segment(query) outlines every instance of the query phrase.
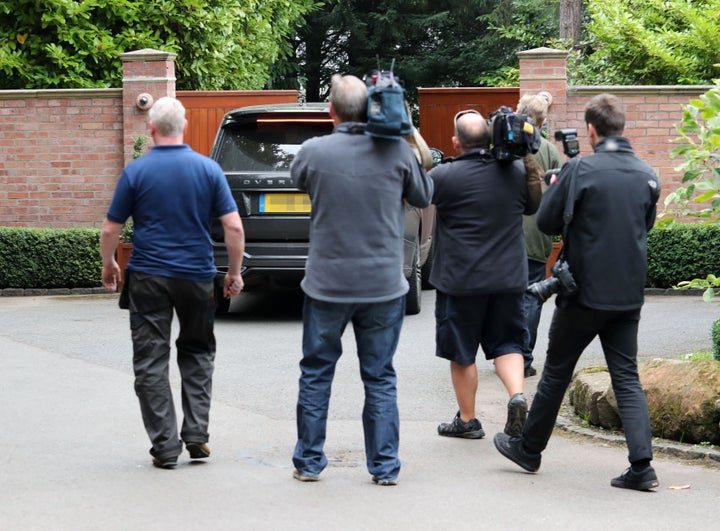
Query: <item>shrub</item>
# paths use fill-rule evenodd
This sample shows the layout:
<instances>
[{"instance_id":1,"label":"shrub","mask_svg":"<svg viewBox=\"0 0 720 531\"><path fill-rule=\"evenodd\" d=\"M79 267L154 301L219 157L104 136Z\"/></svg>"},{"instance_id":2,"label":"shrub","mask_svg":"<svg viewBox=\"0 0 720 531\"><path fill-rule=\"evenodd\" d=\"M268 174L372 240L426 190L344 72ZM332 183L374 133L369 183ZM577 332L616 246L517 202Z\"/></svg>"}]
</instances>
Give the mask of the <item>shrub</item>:
<instances>
[{"instance_id":1,"label":"shrub","mask_svg":"<svg viewBox=\"0 0 720 531\"><path fill-rule=\"evenodd\" d=\"M681 281L690 278L704 278L720 270L720 253L712 251L720 248L720 226L707 224L682 224L676 223L667 229L652 229L648 235L648 279L647 283L648 287L668 288L677 284Z\"/></svg>"},{"instance_id":2,"label":"shrub","mask_svg":"<svg viewBox=\"0 0 720 531\"><path fill-rule=\"evenodd\" d=\"M96 287L100 285L101 271L101 258L99 246L100 233L99 229L86 228L56 229L9 227L0 227L0 288L61 288Z\"/></svg>"},{"instance_id":3,"label":"shrub","mask_svg":"<svg viewBox=\"0 0 720 531\"><path fill-rule=\"evenodd\" d=\"M720 318L713 323L711 331L712 347L713 358L718 361L720 361Z\"/></svg>"}]
</instances>

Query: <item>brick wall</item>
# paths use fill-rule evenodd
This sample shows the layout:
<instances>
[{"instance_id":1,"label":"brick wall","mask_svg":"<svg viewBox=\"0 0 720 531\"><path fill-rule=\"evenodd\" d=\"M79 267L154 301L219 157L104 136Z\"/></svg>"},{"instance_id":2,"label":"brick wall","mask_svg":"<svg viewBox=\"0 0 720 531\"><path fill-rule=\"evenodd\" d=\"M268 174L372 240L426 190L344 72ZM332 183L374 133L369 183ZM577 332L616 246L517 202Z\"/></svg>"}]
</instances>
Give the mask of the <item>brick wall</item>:
<instances>
[{"instance_id":1,"label":"brick wall","mask_svg":"<svg viewBox=\"0 0 720 531\"><path fill-rule=\"evenodd\" d=\"M175 54L154 50L141 50L123 54L123 87L116 89L12 91L0 91L0 225L42 227L96 227L101 224L123 166L132 159L132 137L147 133L146 112L136 106L137 97L145 92L155 99L165 95L175 96ZM663 184L663 197L679 185L681 176L672 169L681 161L670 159L671 140L677 136L674 125L681 121L683 104L705 92L709 87L694 86L632 87L567 87L566 52L544 48L520 52L520 94L547 90L555 96L549 119L550 131L563 127L578 128L583 156L590 153L583 117L585 104L590 97L604 91L611 92L623 99L627 113L626 133L638 154L654 167ZM426 124L421 127L426 132L435 125ZM484 89L463 88L464 92ZM452 120L452 113L443 120Z\"/></svg>"},{"instance_id":2,"label":"brick wall","mask_svg":"<svg viewBox=\"0 0 720 531\"><path fill-rule=\"evenodd\" d=\"M0 139L0 225L21 225L46 227L93 226L103 219L98 205L107 203L124 162L122 149L123 131L120 90L90 90L86 91L18 91L12 95L0 96L0 121L2 128Z\"/></svg>"},{"instance_id":3,"label":"brick wall","mask_svg":"<svg viewBox=\"0 0 720 531\"><path fill-rule=\"evenodd\" d=\"M566 64L567 52L545 48L520 52L520 95L548 90L554 98L547 122L551 133L560 128L569 127L577 128L581 146L581 156L591 154L592 149L588 142L584 117L584 106L591 97L604 92L612 93L622 100L626 113L625 136L629 138L636 153L654 168L661 181L662 193L658 209L662 212L664 197L680 185L682 176L674 169L683 159L671 159L670 152L675 145L670 141L679 136L674 125L682 121L682 106L707 91L711 86L567 86Z\"/></svg>"}]
</instances>

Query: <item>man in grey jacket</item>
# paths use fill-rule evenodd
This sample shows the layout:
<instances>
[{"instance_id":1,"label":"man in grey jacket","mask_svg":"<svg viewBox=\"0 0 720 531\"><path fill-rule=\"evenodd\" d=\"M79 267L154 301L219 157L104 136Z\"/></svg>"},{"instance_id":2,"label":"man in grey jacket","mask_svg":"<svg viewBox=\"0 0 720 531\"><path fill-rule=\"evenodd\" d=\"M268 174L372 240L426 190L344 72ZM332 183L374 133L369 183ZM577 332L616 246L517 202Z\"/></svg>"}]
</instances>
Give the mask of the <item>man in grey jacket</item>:
<instances>
[{"instance_id":1,"label":"man in grey jacket","mask_svg":"<svg viewBox=\"0 0 720 531\"><path fill-rule=\"evenodd\" d=\"M365 395L363 421L367 467L375 484L395 486L400 469L399 452L399 419L393 358L405 312L405 295L409 286L403 274L404 200L416 207L427 207L432 195L432 183L406 142L401 139L374 138L364 134L368 87L356 77L335 75L331 80L330 113L336 126L332 134L307 140L302 146L291 166L291 177L299 189L308 191L312 206L309 254L302 286L305 293L303 313L303 352L297 409L298 438L293 457L294 477L301 481L317 481L328 461L323 450L332 382L336 364L342 353L341 337L348 322L353 325Z\"/></svg>"}]
</instances>

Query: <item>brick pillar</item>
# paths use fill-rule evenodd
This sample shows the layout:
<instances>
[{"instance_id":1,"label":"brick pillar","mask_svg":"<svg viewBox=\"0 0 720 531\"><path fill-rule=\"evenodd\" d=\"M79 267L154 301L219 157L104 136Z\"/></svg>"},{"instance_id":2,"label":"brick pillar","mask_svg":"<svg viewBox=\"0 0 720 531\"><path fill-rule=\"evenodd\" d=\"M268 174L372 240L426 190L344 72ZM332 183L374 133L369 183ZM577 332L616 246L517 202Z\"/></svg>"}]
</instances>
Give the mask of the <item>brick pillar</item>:
<instances>
[{"instance_id":1,"label":"brick pillar","mask_svg":"<svg viewBox=\"0 0 720 531\"><path fill-rule=\"evenodd\" d=\"M544 47L516 53L519 59L519 74L520 96L536 93L547 90L553 97L553 102L548 119L548 126L553 129L565 126L567 111L567 75L566 71L568 52Z\"/></svg>"},{"instance_id":2,"label":"brick pillar","mask_svg":"<svg viewBox=\"0 0 720 531\"><path fill-rule=\"evenodd\" d=\"M133 146L133 137L149 134L147 123L147 109L138 108L138 96L145 94L150 95L154 101L164 96L175 97L175 64L176 54L152 49L144 49L119 55L123 63L123 105L124 159L125 165L132 160Z\"/></svg>"}]
</instances>

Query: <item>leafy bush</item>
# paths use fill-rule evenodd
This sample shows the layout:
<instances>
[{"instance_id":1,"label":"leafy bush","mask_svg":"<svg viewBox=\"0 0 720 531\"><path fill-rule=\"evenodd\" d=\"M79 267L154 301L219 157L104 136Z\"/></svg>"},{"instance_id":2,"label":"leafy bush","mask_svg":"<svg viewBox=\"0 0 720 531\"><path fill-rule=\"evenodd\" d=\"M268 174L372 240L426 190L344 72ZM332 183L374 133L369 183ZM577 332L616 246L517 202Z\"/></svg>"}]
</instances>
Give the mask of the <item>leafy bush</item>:
<instances>
[{"instance_id":1,"label":"leafy bush","mask_svg":"<svg viewBox=\"0 0 720 531\"><path fill-rule=\"evenodd\" d=\"M720 248L720 225L692 224L683 224L677 223L665 230L654 228L648 235L648 287L668 288L677 284L683 280L693 278L704 278L720 270L720 253L714 251Z\"/></svg>"},{"instance_id":2,"label":"leafy bush","mask_svg":"<svg viewBox=\"0 0 720 531\"><path fill-rule=\"evenodd\" d=\"M67 288L100 286L101 262L99 247L100 229L81 228L65 229L38 229L18 227L0 227L0 288ZM720 271L720 253L710 251L720 248L720 225L690 224L675 224L667 230L653 229L648 236L648 287L669 288L687 278L706 277L713 271ZM133 225L129 220L122 232L122 242L131 242Z\"/></svg>"},{"instance_id":3,"label":"leafy bush","mask_svg":"<svg viewBox=\"0 0 720 531\"><path fill-rule=\"evenodd\" d=\"M99 246L100 233L99 229L82 228L68 229L48 229L13 227L0 227L0 288L61 288L96 287L100 285L101 271L101 258Z\"/></svg>"},{"instance_id":4,"label":"leafy bush","mask_svg":"<svg viewBox=\"0 0 720 531\"><path fill-rule=\"evenodd\" d=\"M717 29L720 22L720 0L689 1L685 0L617 0L610 2L603 0L589 0L584 3L589 20L586 29L589 41L585 46L585 56L581 62L582 68L575 74L577 84L626 85L639 84L644 85L709 84L717 75L718 49L720 45L720 33Z\"/></svg>"},{"instance_id":5,"label":"leafy bush","mask_svg":"<svg viewBox=\"0 0 720 531\"><path fill-rule=\"evenodd\" d=\"M720 318L713 323L711 331L712 347L713 358L718 361L720 361Z\"/></svg>"},{"instance_id":6,"label":"leafy bush","mask_svg":"<svg viewBox=\"0 0 720 531\"><path fill-rule=\"evenodd\" d=\"M0 89L82 88L119 86L122 80L121 52L151 48L182 54L176 65L178 89L188 90L261 89L269 79L269 67L288 52L285 39L315 4L310 0L157 0L150 2L132 2L125 0L84 1L50 0L31 2L24 0L3 0L0 8Z\"/></svg>"}]
</instances>

